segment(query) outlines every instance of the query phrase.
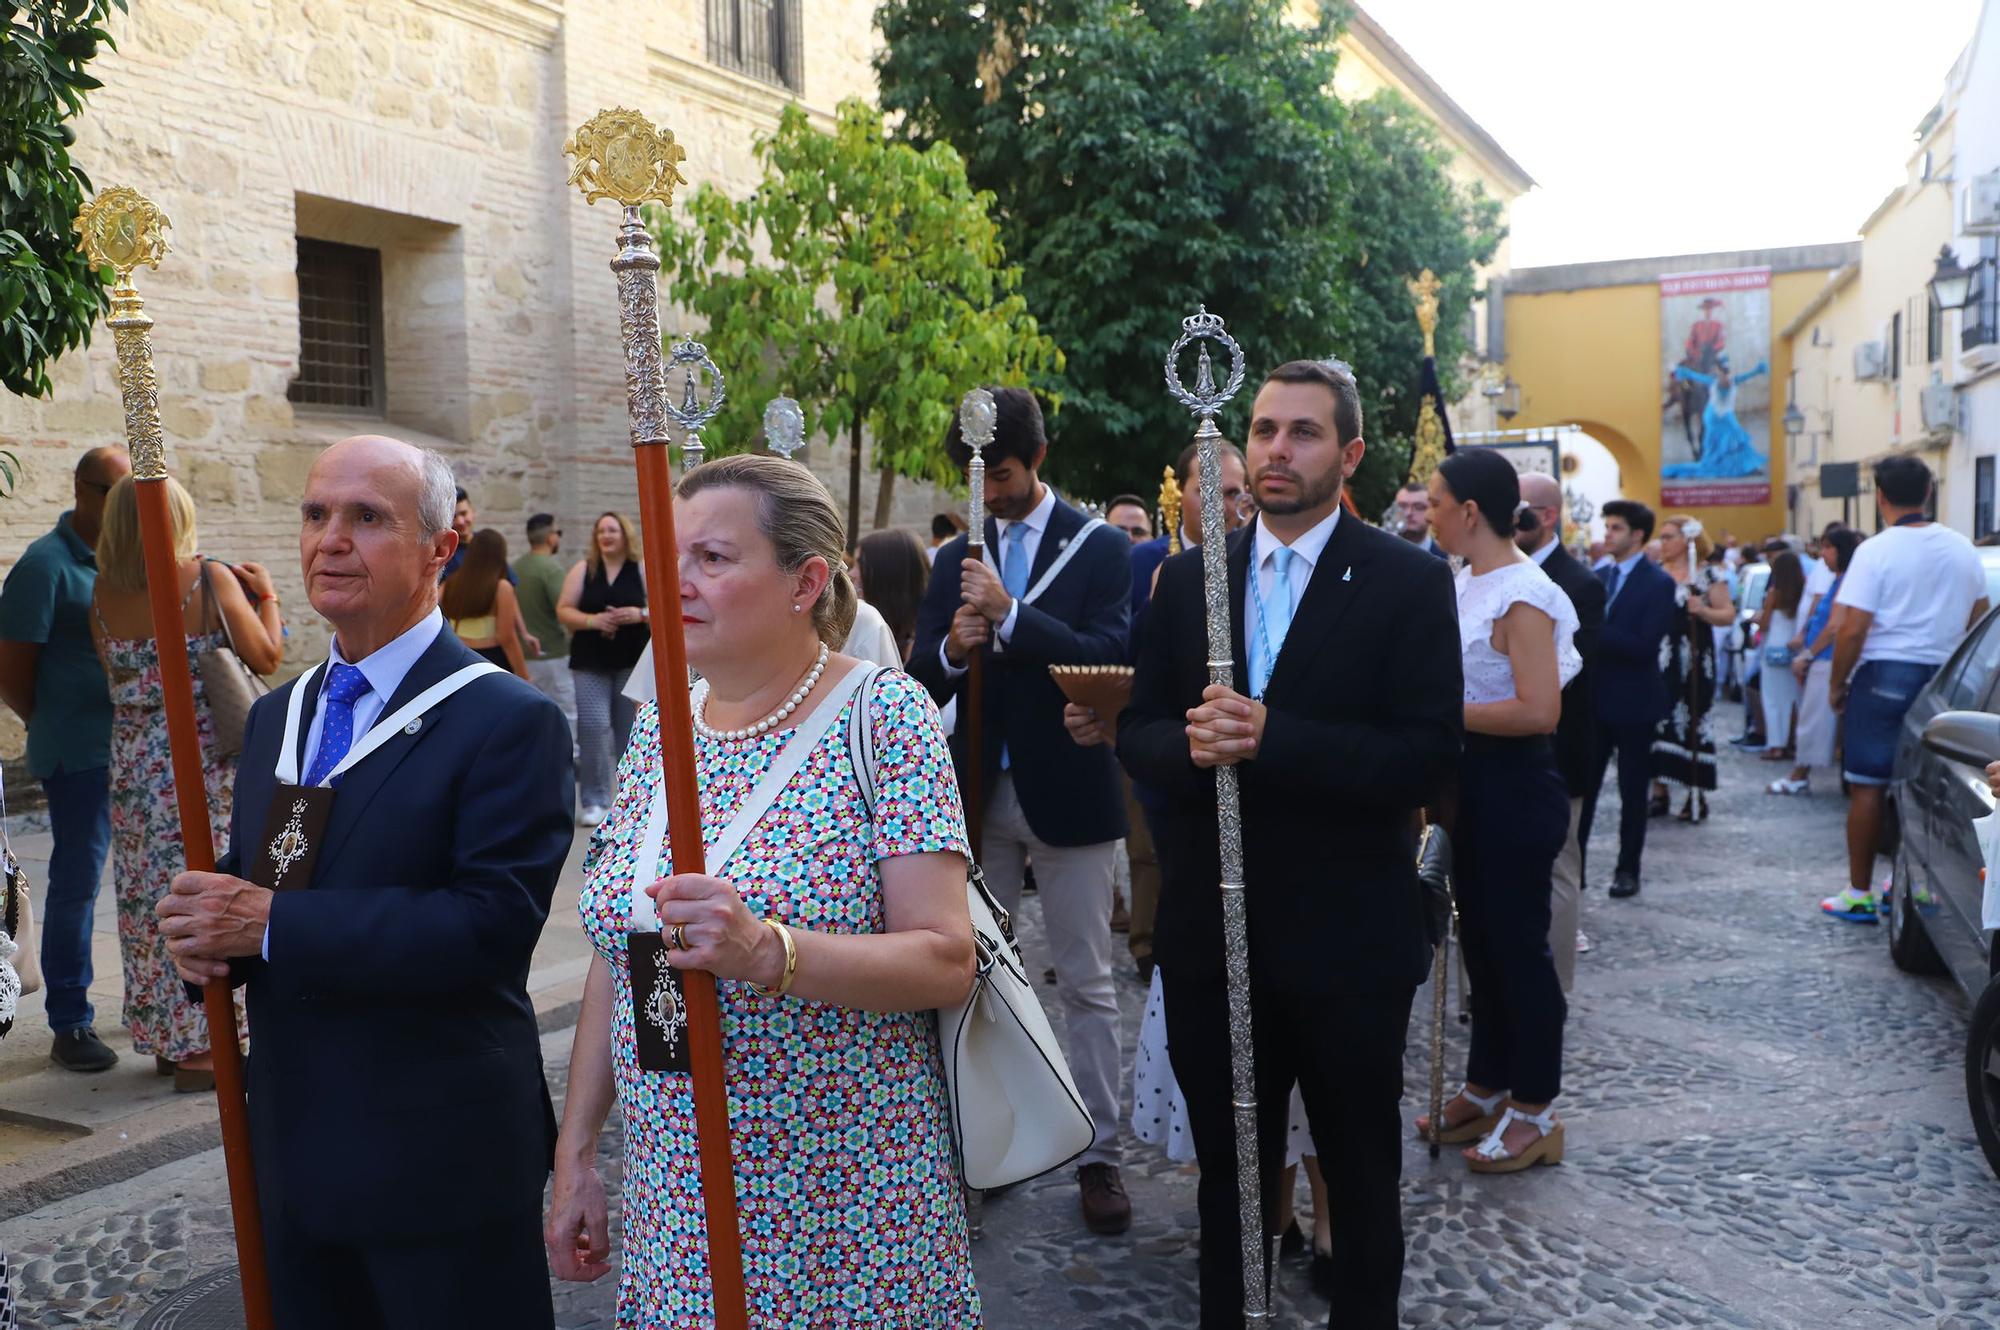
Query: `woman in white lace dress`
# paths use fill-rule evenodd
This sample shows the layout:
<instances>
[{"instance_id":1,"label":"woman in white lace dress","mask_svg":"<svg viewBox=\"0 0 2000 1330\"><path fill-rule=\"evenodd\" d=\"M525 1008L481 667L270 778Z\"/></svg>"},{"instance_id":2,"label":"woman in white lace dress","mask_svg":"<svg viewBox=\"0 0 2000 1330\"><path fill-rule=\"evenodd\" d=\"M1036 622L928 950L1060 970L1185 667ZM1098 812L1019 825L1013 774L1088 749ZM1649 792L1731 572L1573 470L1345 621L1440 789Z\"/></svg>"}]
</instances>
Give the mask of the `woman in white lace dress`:
<instances>
[{"instance_id":1,"label":"woman in white lace dress","mask_svg":"<svg viewBox=\"0 0 2000 1330\"><path fill-rule=\"evenodd\" d=\"M1464 961L1471 985L1471 1042L1464 1087L1444 1108L1443 1140L1473 1143L1463 1155L1475 1172L1511 1172L1563 1158L1563 1129L1551 1106L1559 1091L1565 1002L1548 942L1553 865L1568 832L1568 797L1549 742L1560 716L1560 690L1582 667L1573 639L1579 622L1570 600L1513 541L1521 495L1514 465L1496 451L1470 447L1449 455L1430 482L1432 522L1438 544L1465 562L1456 576L1464 678L1465 737L1453 826L1454 876Z\"/></svg>"}]
</instances>

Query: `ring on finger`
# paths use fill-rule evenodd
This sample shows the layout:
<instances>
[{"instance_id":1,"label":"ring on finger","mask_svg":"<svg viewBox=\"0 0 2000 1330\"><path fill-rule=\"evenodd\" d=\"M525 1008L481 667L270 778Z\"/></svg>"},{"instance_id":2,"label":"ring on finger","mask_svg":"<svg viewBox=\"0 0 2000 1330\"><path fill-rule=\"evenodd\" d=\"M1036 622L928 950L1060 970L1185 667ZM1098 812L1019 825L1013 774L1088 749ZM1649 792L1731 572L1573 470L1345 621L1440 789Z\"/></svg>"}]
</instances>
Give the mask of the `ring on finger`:
<instances>
[{"instance_id":1,"label":"ring on finger","mask_svg":"<svg viewBox=\"0 0 2000 1330\"><path fill-rule=\"evenodd\" d=\"M686 950L688 946L684 929L684 925L677 923L672 926L669 937L671 949Z\"/></svg>"}]
</instances>

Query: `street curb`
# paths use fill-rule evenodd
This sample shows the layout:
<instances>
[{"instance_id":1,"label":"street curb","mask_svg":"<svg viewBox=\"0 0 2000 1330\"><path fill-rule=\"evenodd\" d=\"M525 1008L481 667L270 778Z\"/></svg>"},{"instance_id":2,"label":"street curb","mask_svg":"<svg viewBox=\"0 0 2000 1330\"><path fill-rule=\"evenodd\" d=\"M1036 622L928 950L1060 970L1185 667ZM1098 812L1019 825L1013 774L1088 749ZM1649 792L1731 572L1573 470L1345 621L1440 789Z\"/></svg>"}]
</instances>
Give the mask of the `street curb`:
<instances>
[{"instance_id":1,"label":"street curb","mask_svg":"<svg viewBox=\"0 0 2000 1330\"><path fill-rule=\"evenodd\" d=\"M37 1167L35 1158L0 1168L0 1218L23 1215L89 1191L123 1182L143 1173L221 1146L220 1127L210 1097L190 1097L128 1120L116 1129L91 1134L45 1153L62 1157ZM575 1026L580 1012L580 998L536 1012L538 1033L544 1036Z\"/></svg>"}]
</instances>

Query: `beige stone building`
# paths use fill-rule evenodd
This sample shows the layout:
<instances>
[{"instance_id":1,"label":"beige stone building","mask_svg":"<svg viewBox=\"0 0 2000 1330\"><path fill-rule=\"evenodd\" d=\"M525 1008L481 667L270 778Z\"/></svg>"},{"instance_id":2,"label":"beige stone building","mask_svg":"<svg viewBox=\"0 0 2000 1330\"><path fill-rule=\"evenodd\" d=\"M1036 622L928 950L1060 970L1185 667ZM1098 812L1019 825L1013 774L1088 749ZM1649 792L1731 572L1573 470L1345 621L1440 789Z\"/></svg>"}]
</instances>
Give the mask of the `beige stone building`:
<instances>
[{"instance_id":1,"label":"beige stone building","mask_svg":"<svg viewBox=\"0 0 2000 1330\"><path fill-rule=\"evenodd\" d=\"M139 280L151 314L171 467L197 498L205 553L269 563L290 617L293 668L321 650L326 634L305 603L297 568L295 506L310 458L329 441L360 431L389 432L446 453L488 524L520 551L525 516L548 509L568 525L572 548L598 510L635 508L612 274L617 214L566 187L565 137L601 107L634 106L677 132L689 180L747 193L758 177L752 146L794 99L826 126L842 97L874 95L872 0L266 0L144 0L110 23L118 44L92 67L103 83L77 126L76 158L99 187L128 184L155 200L173 220L173 252ZM123 440L110 336L100 325L91 347L56 364L52 400L0 399L0 444L26 463L25 487L6 506L0 572L67 506L73 462L84 447ZM1355 95L1394 85L1432 113L1490 190L1510 199L1527 179L1364 15L1347 39ZM900 485L894 521L920 525L942 500L927 487ZM808 452L824 475L845 475L846 449L820 440ZM20 753L20 728L0 711L0 755Z\"/></svg>"}]
</instances>

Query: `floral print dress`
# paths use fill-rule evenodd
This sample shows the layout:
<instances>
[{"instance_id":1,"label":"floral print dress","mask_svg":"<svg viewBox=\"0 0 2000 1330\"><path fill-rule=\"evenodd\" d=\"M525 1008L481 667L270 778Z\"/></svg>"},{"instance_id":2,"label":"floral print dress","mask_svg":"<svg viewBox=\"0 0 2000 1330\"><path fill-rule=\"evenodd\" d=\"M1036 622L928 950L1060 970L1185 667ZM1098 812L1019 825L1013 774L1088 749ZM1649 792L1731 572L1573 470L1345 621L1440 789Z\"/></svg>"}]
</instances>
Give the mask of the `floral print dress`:
<instances>
[{"instance_id":1,"label":"floral print dress","mask_svg":"<svg viewBox=\"0 0 2000 1330\"><path fill-rule=\"evenodd\" d=\"M114 880L125 989L123 1015L136 1051L176 1062L210 1052L210 1035L202 1006L189 1000L159 930L155 909L187 862L179 818L157 648L154 640L118 638L105 632L101 642L113 701L110 818ZM214 845L226 846L232 805L235 760L216 754L214 723L196 661L201 652L228 644L222 632L185 638Z\"/></svg>"},{"instance_id":2,"label":"floral print dress","mask_svg":"<svg viewBox=\"0 0 2000 1330\"><path fill-rule=\"evenodd\" d=\"M748 983L718 984L750 1324L763 1330L829 1330L836 1327L960 1330L981 1325L934 1017L930 1012L873 1012L756 993ZM927 693L905 674L880 675L868 703L878 762L878 799L872 822L861 800L844 735L852 700L726 866L706 866L733 883L752 913L812 932L880 933L886 926L877 860L926 852L967 852L963 813L941 725ZM637 1066L625 945L634 874L644 868L647 881L672 873L671 836L656 867L635 863L661 773L658 706L642 703L620 766L615 801L585 854L582 923L613 974L613 1071L624 1125L623 1260L616 1324L623 1330L694 1330L714 1324L690 1077L644 1072ZM712 844L793 735L789 729L746 740L695 739L705 842Z\"/></svg>"},{"instance_id":3,"label":"floral print dress","mask_svg":"<svg viewBox=\"0 0 2000 1330\"><path fill-rule=\"evenodd\" d=\"M1703 600L1721 577L1712 567L1699 568L1689 582L1675 584L1676 610L1669 633L1662 641L1659 664L1668 689L1670 711L1658 724L1651 762L1654 777L1676 787L1711 793L1717 789L1718 767L1711 712L1717 675L1713 626L1695 617L1688 609L1690 599Z\"/></svg>"}]
</instances>

